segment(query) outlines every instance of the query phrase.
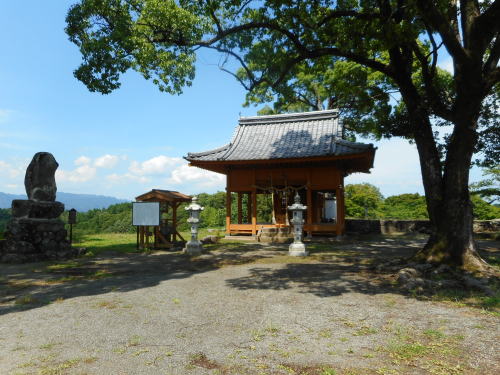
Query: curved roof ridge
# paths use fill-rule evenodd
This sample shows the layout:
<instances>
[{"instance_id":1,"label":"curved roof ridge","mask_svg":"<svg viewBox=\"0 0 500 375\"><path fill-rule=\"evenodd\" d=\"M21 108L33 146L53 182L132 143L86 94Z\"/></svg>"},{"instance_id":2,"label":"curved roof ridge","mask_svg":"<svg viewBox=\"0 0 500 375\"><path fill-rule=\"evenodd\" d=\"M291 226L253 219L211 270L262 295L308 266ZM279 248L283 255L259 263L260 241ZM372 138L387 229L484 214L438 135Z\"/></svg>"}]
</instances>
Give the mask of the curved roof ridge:
<instances>
[{"instance_id":1,"label":"curved roof ridge","mask_svg":"<svg viewBox=\"0 0 500 375\"><path fill-rule=\"evenodd\" d=\"M359 142L354 142L350 141L340 138L336 137L336 142L339 143L350 146L351 147L360 147L364 148L373 147L373 144L371 143L368 144Z\"/></svg>"},{"instance_id":2,"label":"curved roof ridge","mask_svg":"<svg viewBox=\"0 0 500 375\"><path fill-rule=\"evenodd\" d=\"M297 121L307 121L314 120L327 119L337 117L339 113L338 109L333 109L327 110L295 113L277 114L260 116L256 116L242 117L238 120L240 125L253 125L265 123L275 123Z\"/></svg>"},{"instance_id":3,"label":"curved roof ridge","mask_svg":"<svg viewBox=\"0 0 500 375\"><path fill-rule=\"evenodd\" d=\"M241 133L242 126L237 126L233 134L233 136L228 148L225 153L220 156L219 159L224 159L228 157L233 153L242 137Z\"/></svg>"},{"instance_id":4,"label":"curved roof ridge","mask_svg":"<svg viewBox=\"0 0 500 375\"><path fill-rule=\"evenodd\" d=\"M206 156L217 153L225 151L231 146L231 143L229 143L225 145L218 148L206 151L195 153L188 152L187 157L185 158L195 157L199 157Z\"/></svg>"}]
</instances>

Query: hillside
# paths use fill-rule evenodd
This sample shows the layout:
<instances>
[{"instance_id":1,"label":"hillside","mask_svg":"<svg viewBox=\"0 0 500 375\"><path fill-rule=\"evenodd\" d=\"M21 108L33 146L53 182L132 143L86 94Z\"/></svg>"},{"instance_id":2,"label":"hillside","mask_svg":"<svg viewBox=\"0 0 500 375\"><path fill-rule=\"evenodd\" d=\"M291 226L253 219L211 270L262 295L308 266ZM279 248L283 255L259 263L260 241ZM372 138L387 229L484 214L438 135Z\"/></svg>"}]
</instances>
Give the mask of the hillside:
<instances>
[{"instance_id":1,"label":"hillside","mask_svg":"<svg viewBox=\"0 0 500 375\"><path fill-rule=\"evenodd\" d=\"M57 192L57 200L63 203L66 209L70 209L73 208L80 212L85 212L94 209L101 209L106 208L112 205L127 202L126 200L116 198L107 196L86 194L77 194L61 192ZM4 193L0 192L0 208L10 208L12 200L17 199L27 199L25 195L20 195Z\"/></svg>"}]
</instances>

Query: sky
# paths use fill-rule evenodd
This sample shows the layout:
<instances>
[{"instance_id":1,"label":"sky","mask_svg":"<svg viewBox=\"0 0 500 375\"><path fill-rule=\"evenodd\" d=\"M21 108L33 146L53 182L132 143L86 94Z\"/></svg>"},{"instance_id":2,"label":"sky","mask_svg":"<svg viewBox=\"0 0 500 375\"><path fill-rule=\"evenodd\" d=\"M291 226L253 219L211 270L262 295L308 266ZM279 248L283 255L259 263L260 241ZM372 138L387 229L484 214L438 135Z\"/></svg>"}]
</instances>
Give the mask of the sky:
<instances>
[{"instance_id":1,"label":"sky","mask_svg":"<svg viewBox=\"0 0 500 375\"><path fill-rule=\"evenodd\" d=\"M219 55L204 51L197 58L195 83L178 96L161 93L153 83L134 72L126 73L122 78L122 87L108 95L89 92L83 84L74 78L73 71L80 65L81 57L76 46L71 43L64 32L66 12L74 0L26 1L0 1L0 192L20 194L24 192L24 173L35 152L45 151L52 153L60 165L56 174L57 189L62 192L106 195L129 200L154 188L179 191L188 194L222 191L225 187L225 176L188 166L183 157L189 152L201 152L221 146L229 142L239 117L256 115L258 107L244 108L245 91L234 78L218 69ZM395 138L378 142L360 139L378 147L371 174L358 173L346 177L345 184L367 182L376 185L385 196L407 193L423 193L418 156L415 146L402 139ZM471 180L480 180L481 172L475 168L471 171ZM439 62L442 67L452 69L450 60L445 58Z\"/></svg>"}]
</instances>

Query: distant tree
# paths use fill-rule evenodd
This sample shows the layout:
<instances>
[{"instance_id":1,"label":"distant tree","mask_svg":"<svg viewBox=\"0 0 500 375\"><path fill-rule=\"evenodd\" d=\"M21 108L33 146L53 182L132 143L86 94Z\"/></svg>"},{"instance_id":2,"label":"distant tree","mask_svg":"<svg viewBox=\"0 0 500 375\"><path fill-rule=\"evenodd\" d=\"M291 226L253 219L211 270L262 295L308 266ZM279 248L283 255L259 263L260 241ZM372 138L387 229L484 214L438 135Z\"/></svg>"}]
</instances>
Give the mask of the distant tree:
<instances>
[{"instance_id":1,"label":"distant tree","mask_svg":"<svg viewBox=\"0 0 500 375\"><path fill-rule=\"evenodd\" d=\"M9 209L0 209L0 237L5 230L7 222L11 219L11 210Z\"/></svg>"},{"instance_id":2,"label":"distant tree","mask_svg":"<svg viewBox=\"0 0 500 375\"><path fill-rule=\"evenodd\" d=\"M500 207L495 206L490 204L484 200L478 195L472 194L471 198L473 206L473 210L474 218L478 220L485 220L500 219Z\"/></svg>"},{"instance_id":3,"label":"distant tree","mask_svg":"<svg viewBox=\"0 0 500 375\"><path fill-rule=\"evenodd\" d=\"M345 186L345 196L346 216L354 218L369 218L373 219L379 217L379 211L383 202L383 197L378 188L371 184L367 183L362 183L360 184L349 184Z\"/></svg>"},{"instance_id":4,"label":"distant tree","mask_svg":"<svg viewBox=\"0 0 500 375\"><path fill-rule=\"evenodd\" d=\"M225 225L226 209L225 201L226 199L226 194L223 192L219 192L212 194L202 193L197 195L198 201L200 205L204 207L200 217L201 219L201 227L221 227Z\"/></svg>"},{"instance_id":5,"label":"distant tree","mask_svg":"<svg viewBox=\"0 0 500 375\"><path fill-rule=\"evenodd\" d=\"M383 218L402 219L408 220L419 219L428 219L428 216L425 197L416 193L414 194L404 194L393 196L386 198L382 206L381 215Z\"/></svg>"},{"instance_id":6,"label":"distant tree","mask_svg":"<svg viewBox=\"0 0 500 375\"><path fill-rule=\"evenodd\" d=\"M483 171L483 176L490 176L486 179L470 185L471 193L472 193L477 195L484 199L488 204L500 203L500 166L489 168Z\"/></svg>"}]
</instances>

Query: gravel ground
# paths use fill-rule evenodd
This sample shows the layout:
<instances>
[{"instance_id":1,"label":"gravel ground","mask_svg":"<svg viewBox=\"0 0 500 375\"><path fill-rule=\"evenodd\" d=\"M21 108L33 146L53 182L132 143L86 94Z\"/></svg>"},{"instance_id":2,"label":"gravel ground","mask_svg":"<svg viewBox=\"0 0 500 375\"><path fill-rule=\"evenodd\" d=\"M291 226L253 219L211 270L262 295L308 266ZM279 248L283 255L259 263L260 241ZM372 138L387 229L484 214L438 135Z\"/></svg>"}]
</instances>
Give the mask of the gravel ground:
<instances>
[{"instance_id":1,"label":"gravel ground","mask_svg":"<svg viewBox=\"0 0 500 375\"><path fill-rule=\"evenodd\" d=\"M377 275L368 268L373 257L403 255L422 244L422 240L403 240L381 239L377 241L330 243L328 251L303 259L286 257L286 246L265 246L253 244L223 246L191 261L178 253L159 252L147 255L123 255L110 253L96 258L81 260L67 268L48 270L46 264L2 265L0 271L0 348L0 374L353 374L494 374L500 371L500 336L498 316L460 305L420 300L400 292L390 283L391 275ZM490 251L498 251L498 243L488 243Z\"/></svg>"}]
</instances>

